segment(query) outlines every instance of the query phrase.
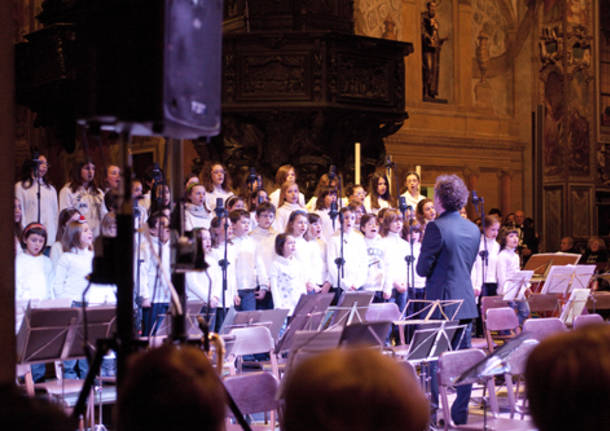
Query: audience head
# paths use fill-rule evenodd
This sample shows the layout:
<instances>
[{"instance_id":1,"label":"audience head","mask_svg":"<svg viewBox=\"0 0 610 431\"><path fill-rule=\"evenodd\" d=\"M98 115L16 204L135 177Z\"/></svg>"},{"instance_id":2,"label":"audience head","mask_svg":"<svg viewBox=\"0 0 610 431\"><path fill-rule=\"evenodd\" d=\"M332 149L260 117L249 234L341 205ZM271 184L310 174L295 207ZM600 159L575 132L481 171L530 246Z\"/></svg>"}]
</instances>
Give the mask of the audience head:
<instances>
[{"instance_id":1,"label":"audience head","mask_svg":"<svg viewBox=\"0 0 610 431\"><path fill-rule=\"evenodd\" d=\"M285 405L285 412L283 416L283 431L371 431L393 431L397 430L414 431L425 430L429 417L428 403L414 377L395 361L371 349L347 349L345 350L333 350L304 360L286 378L284 393Z\"/></svg>"},{"instance_id":2,"label":"audience head","mask_svg":"<svg viewBox=\"0 0 610 431\"><path fill-rule=\"evenodd\" d=\"M498 208L491 208L488 213L489 215L493 215L497 216L499 220L502 220L502 213L500 209Z\"/></svg>"},{"instance_id":3,"label":"audience head","mask_svg":"<svg viewBox=\"0 0 610 431\"><path fill-rule=\"evenodd\" d=\"M607 248L603 239L597 236L593 236L588 239L587 246L588 250L594 253L605 250Z\"/></svg>"},{"instance_id":4,"label":"audience head","mask_svg":"<svg viewBox=\"0 0 610 431\"><path fill-rule=\"evenodd\" d=\"M532 352L528 358L525 374L532 418L540 431L597 430L608 429L610 422L610 334L610 325L604 324L589 326L552 336L543 340Z\"/></svg>"},{"instance_id":5,"label":"audience head","mask_svg":"<svg viewBox=\"0 0 610 431\"><path fill-rule=\"evenodd\" d=\"M570 252L573 248L574 244L574 240L571 236L568 236L561 238L560 245L560 251L563 252Z\"/></svg>"},{"instance_id":6,"label":"audience head","mask_svg":"<svg viewBox=\"0 0 610 431\"><path fill-rule=\"evenodd\" d=\"M37 397L29 397L17 387L11 384L5 384L0 387L0 423L5 430L33 431L45 430L52 431L72 431L77 429L77 424L72 421L57 404L49 402L48 400Z\"/></svg>"},{"instance_id":7,"label":"audience head","mask_svg":"<svg viewBox=\"0 0 610 431\"><path fill-rule=\"evenodd\" d=\"M445 211L458 211L466 205L469 195L469 191L461 178L456 175L442 175L437 178L434 190L434 198L435 208L438 215L442 214Z\"/></svg>"},{"instance_id":8,"label":"audience head","mask_svg":"<svg viewBox=\"0 0 610 431\"><path fill-rule=\"evenodd\" d=\"M224 429L225 407L225 392L214 370L201 350L186 345L180 346L167 345L136 355L130 362L128 371L122 385L116 413L116 426L119 431L174 431L189 429L195 426L204 430L220 431Z\"/></svg>"}]
</instances>

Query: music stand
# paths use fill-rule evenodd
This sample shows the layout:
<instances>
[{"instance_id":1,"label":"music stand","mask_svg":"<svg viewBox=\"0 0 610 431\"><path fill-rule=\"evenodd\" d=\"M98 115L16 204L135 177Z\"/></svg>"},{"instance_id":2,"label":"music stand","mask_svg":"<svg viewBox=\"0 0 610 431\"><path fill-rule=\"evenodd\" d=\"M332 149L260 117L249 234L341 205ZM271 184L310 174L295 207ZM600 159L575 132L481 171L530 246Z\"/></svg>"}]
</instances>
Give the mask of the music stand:
<instances>
[{"instance_id":1,"label":"music stand","mask_svg":"<svg viewBox=\"0 0 610 431\"><path fill-rule=\"evenodd\" d=\"M587 288L576 288L572 290L570 296L561 313L560 318L566 325L571 326L575 317L581 315L586 305L590 295L590 290Z\"/></svg>"},{"instance_id":2,"label":"music stand","mask_svg":"<svg viewBox=\"0 0 610 431\"><path fill-rule=\"evenodd\" d=\"M221 333L228 333L235 328L241 328L251 326L266 326L269 330L274 342L276 342L280 331L283 326L289 311L288 309L272 309L268 310L260 310L242 311L236 312L232 317L231 325L223 325Z\"/></svg>"},{"instance_id":3,"label":"music stand","mask_svg":"<svg viewBox=\"0 0 610 431\"><path fill-rule=\"evenodd\" d=\"M296 331L306 329L317 330L320 325L321 321L334 297L331 292L326 294L308 295L302 294L296 306L292 317L285 331L276 344L276 348L275 353L291 350L292 340Z\"/></svg>"},{"instance_id":4,"label":"music stand","mask_svg":"<svg viewBox=\"0 0 610 431\"><path fill-rule=\"evenodd\" d=\"M345 326L351 324L354 318L357 318L360 323L366 320L361 316L365 316L369 305L372 301L375 292L369 291L356 291L354 292L345 292L342 296L340 302L337 306L328 307L327 312L321 324L321 328L326 329L332 326Z\"/></svg>"},{"instance_id":5,"label":"music stand","mask_svg":"<svg viewBox=\"0 0 610 431\"><path fill-rule=\"evenodd\" d=\"M571 284L571 288L579 288L588 289L591 279L594 275L597 267L596 265L570 265L574 271L574 276Z\"/></svg>"},{"instance_id":6,"label":"music stand","mask_svg":"<svg viewBox=\"0 0 610 431\"><path fill-rule=\"evenodd\" d=\"M406 360L414 364L424 362L436 361L443 352L454 350L453 346L459 346L464 335L466 325L460 325L458 321L441 321L423 325L414 331L414 334L406 354Z\"/></svg>"},{"instance_id":7,"label":"music stand","mask_svg":"<svg viewBox=\"0 0 610 431\"><path fill-rule=\"evenodd\" d=\"M391 321L379 321L375 322L360 322L351 324L344 327L339 341L339 345L353 346L358 345L362 345L373 346L383 348L385 343L385 340L390 330L392 323Z\"/></svg>"},{"instance_id":8,"label":"music stand","mask_svg":"<svg viewBox=\"0 0 610 431\"><path fill-rule=\"evenodd\" d=\"M185 331L188 338L195 339L201 338L203 335L196 317L205 315L201 311L205 303L202 301L191 301L186 303ZM171 319L164 318L156 329L155 336L165 337L171 335ZM215 323L216 313L210 313L210 321L208 324L210 328L213 328Z\"/></svg>"},{"instance_id":9,"label":"music stand","mask_svg":"<svg viewBox=\"0 0 610 431\"><path fill-rule=\"evenodd\" d=\"M581 256L580 254L568 253L539 253L531 256L526 263L523 270L530 270L534 271L534 276L537 278L545 278L550 267L554 265L557 266L561 266L571 264L577 264Z\"/></svg>"},{"instance_id":10,"label":"music stand","mask_svg":"<svg viewBox=\"0 0 610 431\"><path fill-rule=\"evenodd\" d=\"M94 354L97 347L97 340L110 338L111 334L116 331L116 308L113 306L97 306L86 308L87 318L88 346ZM77 359L86 357L84 345L83 310L79 308L79 320L75 326L74 337L72 344L67 355L67 359Z\"/></svg>"},{"instance_id":11,"label":"music stand","mask_svg":"<svg viewBox=\"0 0 610 431\"><path fill-rule=\"evenodd\" d=\"M414 300L408 300L407 305L404 310L399 321L393 322L398 325L427 323L432 320L454 321L463 303L463 299L439 300L426 300L416 299ZM405 314L409 308L408 306L417 303L424 304L422 308L409 315ZM456 307L455 308L451 310L452 307Z\"/></svg>"},{"instance_id":12,"label":"music stand","mask_svg":"<svg viewBox=\"0 0 610 431\"><path fill-rule=\"evenodd\" d=\"M17 350L17 363L24 364L47 362L66 358L74 338L75 326L79 319L80 308L33 308L28 306L25 311L22 323L16 338Z\"/></svg>"},{"instance_id":13,"label":"music stand","mask_svg":"<svg viewBox=\"0 0 610 431\"><path fill-rule=\"evenodd\" d=\"M521 271L516 271L510 278L506 280L505 285L507 285L503 296L503 300L512 301L517 300L521 300L525 299L525 292L534 273L534 271L530 270L525 270Z\"/></svg>"}]
</instances>

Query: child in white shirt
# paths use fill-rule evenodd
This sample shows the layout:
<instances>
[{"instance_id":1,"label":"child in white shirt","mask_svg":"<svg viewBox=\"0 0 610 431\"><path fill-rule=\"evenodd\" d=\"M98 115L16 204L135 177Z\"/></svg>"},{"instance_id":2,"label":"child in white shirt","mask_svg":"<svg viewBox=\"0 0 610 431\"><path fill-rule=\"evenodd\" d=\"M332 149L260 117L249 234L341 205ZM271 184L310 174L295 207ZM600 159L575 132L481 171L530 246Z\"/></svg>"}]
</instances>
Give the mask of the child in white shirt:
<instances>
[{"instance_id":1,"label":"child in white shirt","mask_svg":"<svg viewBox=\"0 0 610 431\"><path fill-rule=\"evenodd\" d=\"M290 235L284 233L278 235L275 240L275 250L276 254L271 266L270 275L271 290L273 295L274 305L276 309L289 309L288 316L292 315L301 295L306 293L305 283L303 277L303 269L295 257L296 253L296 240Z\"/></svg>"}]
</instances>

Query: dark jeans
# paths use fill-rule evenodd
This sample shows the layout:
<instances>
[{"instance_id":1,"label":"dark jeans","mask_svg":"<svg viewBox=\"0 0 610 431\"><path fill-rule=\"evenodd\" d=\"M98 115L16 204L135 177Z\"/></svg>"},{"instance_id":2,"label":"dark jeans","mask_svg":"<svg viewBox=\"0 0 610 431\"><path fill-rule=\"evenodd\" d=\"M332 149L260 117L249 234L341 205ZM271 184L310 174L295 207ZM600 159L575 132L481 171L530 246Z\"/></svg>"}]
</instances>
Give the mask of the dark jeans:
<instances>
[{"instance_id":1,"label":"dark jeans","mask_svg":"<svg viewBox=\"0 0 610 431\"><path fill-rule=\"evenodd\" d=\"M240 305L235 308L239 311L251 311L256 309L256 304L255 289L245 289L243 290L238 290L238 294L241 300Z\"/></svg>"},{"instance_id":2,"label":"dark jeans","mask_svg":"<svg viewBox=\"0 0 610 431\"><path fill-rule=\"evenodd\" d=\"M263 299L256 299L256 309L259 310L264 310L273 309L274 307L271 291L266 291L265 295Z\"/></svg>"},{"instance_id":3,"label":"dark jeans","mask_svg":"<svg viewBox=\"0 0 610 431\"><path fill-rule=\"evenodd\" d=\"M401 292L403 293L398 292L394 287L392 290L392 294L388 302L396 303L401 313L404 309L406 304L407 298L407 292ZM396 345L400 344L400 339L399 330L405 330L400 328L394 325L392 327L391 336L394 340L395 344Z\"/></svg>"},{"instance_id":4,"label":"dark jeans","mask_svg":"<svg viewBox=\"0 0 610 431\"><path fill-rule=\"evenodd\" d=\"M157 329L162 322L167 312L169 307L169 303L152 303L151 308L142 308L142 334L145 336L154 335ZM154 327L154 331L152 334L153 329Z\"/></svg>"},{"instance_id":5,"label":"dark jeans","mask_svg":"<svg viewBox=\"0 0 610 431\"><path fill-rule=\"evenodd\" d=\"M468 406L472 389L472 385L461 385L456 387L456 392L457 396L451 407L451 417L454 423L458 425L467 423L468 413ZM437 369L438 364L436 360L430 363L431 400L431 404L433 411L437 410L439 405L438 398L439 395ZM471 347L472 320L462 320L459 324L466 324L465 331L459 346L453 346L454 350L466 349Z\"/></svg>"},{"instance_id":6,"label":"dark jeans","mask_svg":"<svg viewBox=\"0 0 610 431\"><path fill-rule=\"evenodd\" d=\"M482 287L480 297L478 302L477 307L479 314L475 322L475 332L476 336L481 337L484 335L482 320L483 316L482 315L481 308L482 298L486 296L497 296L497 283L484 283Z\"/></svg>"}]
</instances>

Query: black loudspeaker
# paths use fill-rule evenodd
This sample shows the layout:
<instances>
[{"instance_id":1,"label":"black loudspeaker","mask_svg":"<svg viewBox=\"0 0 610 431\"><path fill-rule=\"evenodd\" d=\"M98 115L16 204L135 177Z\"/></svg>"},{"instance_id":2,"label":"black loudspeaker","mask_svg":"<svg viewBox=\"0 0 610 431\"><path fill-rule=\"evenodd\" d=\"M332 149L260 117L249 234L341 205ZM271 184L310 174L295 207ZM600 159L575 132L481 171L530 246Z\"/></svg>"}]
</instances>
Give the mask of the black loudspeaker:
<instances>
[{"instance_id":1,"label":"black loudspeaker","mask_svg":"<svg viewBox=\"0 0 610 431\"><path fill-rule=\"evenodd\" d=\"M130 126L131 133L137 135L156 135L181 139L193 139L204 136L215 136L220 132L221 116L221 86L222 0L94 0L89 3L86 11L80 18L77 30L82 69L78 74L77 117L84 122L97 122L107 126Z\"/></svg>"}]
</instances>

